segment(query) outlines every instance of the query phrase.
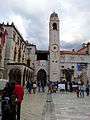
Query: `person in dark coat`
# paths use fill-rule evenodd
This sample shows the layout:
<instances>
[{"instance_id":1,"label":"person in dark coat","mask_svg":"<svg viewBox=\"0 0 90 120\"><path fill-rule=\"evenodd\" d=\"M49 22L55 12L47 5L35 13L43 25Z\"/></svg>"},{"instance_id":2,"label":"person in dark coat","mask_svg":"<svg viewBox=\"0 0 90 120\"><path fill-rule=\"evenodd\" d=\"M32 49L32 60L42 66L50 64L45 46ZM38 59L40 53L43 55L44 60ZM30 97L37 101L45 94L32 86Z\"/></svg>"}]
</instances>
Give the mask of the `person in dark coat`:
<instances>
[{"instance_id":1,"label":"person in dark coat","mask_svg":"<svg viewBox=\"0 0 90 120\"><path fill-rule=\"evenodd\" d=\"M72 83L71 81L69 82L70 92L74 91L73 90Z\"/></svg>"},{"instance_id":2,"label":"person in dark coat","mask_svg":"<svg viewBox=\"0 0 90 120\"><path fill-rule=\"evenodd\" d=\"M79 91L80 87L79 89L79 84L77 84L76 93L78 98L79 97L80 89Z\"/></svg>"},{"instance_id":3,"label":"person in dark coat","mask_svg":"<svg viewBox=\"0 0 90 120\"><path fill-rule=\"evenodd\" d=\"M42 82L38 81L37 86L38 88L38 92L40 92L41 87L41 83Z\"/></svg>"},{"instance_id":4,"label":"person in dark coat","mask_svg":"<svg viewBox=\"0 0 90 120\"><path fill-rule=\"evenodd\" d=\"M15 97L13 92L15 88L15 83L13 82L7 82L7 83L4 89L3 90L2 95L1 106L1 110L2 116L1 120L16 120L16 106L15 101L16 97Z\"/></svg>"},{"instance_id":5,"label":"person in dark coat","mask_svg":"<svg viewBox=\"0 0 90 120\"><path fill-rule=\"evenodd\" d=\"M66 80L65 82L65 90L67 93L68 89L68 84Z\"/></svg>"},{"instance_id":6,"label":"person in dark coat","mask_svg":"<svg viewBox=\"0 0 90 120\"><path fill-rule=\"evenodd\" d=\"M86 95L89 96L89 88L90 90L89 86L90 88L89 81L87 81L86 88Z\"/></svg>"},{"instance_id":7,"label":"person in dark coat","mask_svg":"<svg viewBox=\"0 0 90 120\"><path fill-rule=\"evenodd\" d=\"M32 88L32 82L31 81L27 81L26 87L29 93L31 94Z\"/></svg>"},{"instance_id":8,"label":"person in dark coat","mask_svg":"<svg viewBox=\"0 0 90 120\"><path fill-rule=\"evenodd\" d=\"M45 92L45 85L43 80L42 79L41 84L42 92Z\"/></svg>"}]
</instances>

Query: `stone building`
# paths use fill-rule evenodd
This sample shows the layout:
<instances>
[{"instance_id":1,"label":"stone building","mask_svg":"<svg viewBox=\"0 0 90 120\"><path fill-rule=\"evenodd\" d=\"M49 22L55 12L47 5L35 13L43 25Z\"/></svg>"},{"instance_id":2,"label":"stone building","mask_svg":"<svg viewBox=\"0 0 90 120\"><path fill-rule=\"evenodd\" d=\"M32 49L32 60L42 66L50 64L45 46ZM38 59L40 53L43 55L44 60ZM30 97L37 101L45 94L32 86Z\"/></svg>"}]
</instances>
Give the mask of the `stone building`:
<instances>
[{"instance_id":1,"label":"stone building","mask_svg":"<svg viewBox=\"0 0 90 120\"><path fill-rule=\"evenodd\" d=\"M7 40L6 42L7 38L7 32L5 28L4 30L3 24L0 24L0 78L1 80L4 76L4 72L5 70L4 66L5 52L6 44Z\"/></svg>"},{"instance_id":2,"label":"stone building","mask_svg":"<svg viewBox=\"0 0 90 120\"><path fill-rule=\"evenodd\" d=\"M66 80L66 78L69 78L68 82L69 81L78 81L81 77L85 82L87 79L90 80L90 43L88 43L81 48L82 49L76 50L66 51L60 50L60 42L59 35L60 31L59 24L60 26L58 14L55 13L55 12L50 15L49 28L49 49L48 51L44 51L38 50L37 49L36 54L35 69L35 78L36 80L40 80L49 81L47 80L55 81L59 81Z\"/></svg>"},{"instance_id":3,"label":"stone building","mask_svg":"<svg viewBox=\"0 0 90 120\"><path fill-rule=\"evenodd\" d=\"M59 36L60 30L60 21L57 13L55 13L55 12L50 15L49 26L49 49L47 50L37 50L36 45L31 44L24 40L20 33L17 29L13 23L11 25L7 24L8 25L3 24L4 31L5 30L6 30L8 34L6 38L6 42L5 47L3 50L3 66L0 66L0 72L3 67L4 69L4 73L3 78L16 81L17 80L18 80L24 85L26 80L39 81L43 81L46 86L47 80L54 81L60 81L64 80L73 81L78 81L81 77L85 82L87 79L90 80L90 43L85 44L81 49L77 50L66 51L62 50L61 52L60 47L61 47L60 42Z\"/></svg>"},{"instance_id":4,"label":"stone building","mask_svg":"<svg viewBox=\"0 0 90 120\"><path fill-rule=\"evenodd\" d=\"M7 34L6 43L5 50L3 58L5 60L3 61L4 67L4 72L3 79L7 79L11 81L18 81L24 85L25 83L25 81L30 80L32 80L34 76L33 73L34 75L34 67L33 69L30 65L31 60L30 62L30 55L27 53L30 53L30 49L29 51L30 46L32 46L31 44L28 44L28 42L24 40L20 33L17 29L13 23L9 25L8 22L7 24L3 24L3 27L6 31L7 29L8 36ZM33 47L31 48L34 48L33 51L35 55L35 51L36 47L34 44ZM33 64L33 61L35 61L33 56L32 61Z\"/></svg>"}]
</instances>

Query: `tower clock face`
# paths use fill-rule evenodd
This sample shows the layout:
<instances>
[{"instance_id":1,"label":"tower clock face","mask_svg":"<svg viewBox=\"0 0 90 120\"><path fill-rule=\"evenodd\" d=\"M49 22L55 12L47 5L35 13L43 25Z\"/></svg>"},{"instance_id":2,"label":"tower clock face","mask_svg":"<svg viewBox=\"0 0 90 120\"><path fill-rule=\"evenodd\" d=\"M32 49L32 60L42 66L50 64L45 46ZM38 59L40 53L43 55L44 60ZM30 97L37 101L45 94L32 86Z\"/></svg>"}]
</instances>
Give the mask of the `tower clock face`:
<instances>
[{"instance_id":1,"label":"tower clock face","mask_svg":"<svg viewBox=\"0 0 90 120\"><path fill-rule=\"evenodd\" d=\"M57 52L59 49L58 45L57 44L53 44L51 47L51 49L53 52Z\"/></svg>"}]
</instances>

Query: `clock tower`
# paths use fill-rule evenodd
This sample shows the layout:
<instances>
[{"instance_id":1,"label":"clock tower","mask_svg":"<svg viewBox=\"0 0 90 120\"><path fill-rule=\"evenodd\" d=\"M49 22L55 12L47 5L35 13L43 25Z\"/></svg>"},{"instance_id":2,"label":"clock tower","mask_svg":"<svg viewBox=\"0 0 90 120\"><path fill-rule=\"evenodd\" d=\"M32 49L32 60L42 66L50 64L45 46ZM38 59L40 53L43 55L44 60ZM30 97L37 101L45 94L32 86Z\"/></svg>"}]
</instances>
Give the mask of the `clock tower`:
<instances>
[{"instance_id":1,"label":"clock tower","mask_svg":"<svg viewBox=\"0 0 90 120\"><path fill-rule=\"evenodd\" d=\"M55 12L50 15L49 30L49 47L50 59L49 63L50 61L49 65L50 79L50 81L54 81L52 82L56 81L60 81L60 55L59 40L59 21L58 14L56 14Z\"/></svg>"}]
</instances>

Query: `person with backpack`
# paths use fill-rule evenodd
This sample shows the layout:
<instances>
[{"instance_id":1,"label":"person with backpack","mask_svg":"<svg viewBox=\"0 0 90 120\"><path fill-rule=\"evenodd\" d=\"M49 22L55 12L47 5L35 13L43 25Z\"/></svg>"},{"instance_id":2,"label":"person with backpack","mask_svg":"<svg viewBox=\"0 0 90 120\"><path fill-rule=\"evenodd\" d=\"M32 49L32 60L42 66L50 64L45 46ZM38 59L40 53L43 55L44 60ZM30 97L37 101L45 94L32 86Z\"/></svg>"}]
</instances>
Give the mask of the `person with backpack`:
<instances>
[{"instance_id":1,"label":"person with backpack","mask_svg":"<svg viewBox=\"0 0 90 120\"><path fill-rule=\"evenodd\" d=\"M13 82L7 82L7 83L4 89L3 89L1 101L1 113L2 115L1 120L16 120L16 97L13 92L15 88L15 83Z\"/></svg>"}]
</instances>

